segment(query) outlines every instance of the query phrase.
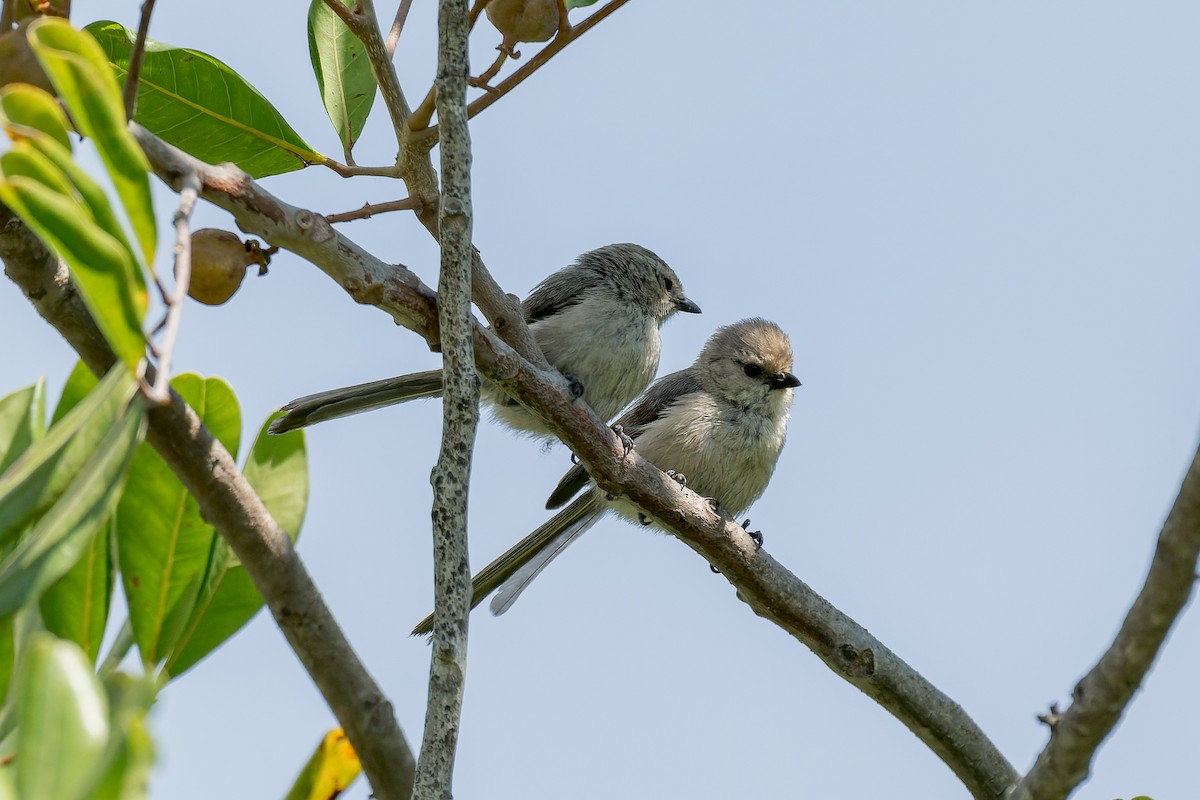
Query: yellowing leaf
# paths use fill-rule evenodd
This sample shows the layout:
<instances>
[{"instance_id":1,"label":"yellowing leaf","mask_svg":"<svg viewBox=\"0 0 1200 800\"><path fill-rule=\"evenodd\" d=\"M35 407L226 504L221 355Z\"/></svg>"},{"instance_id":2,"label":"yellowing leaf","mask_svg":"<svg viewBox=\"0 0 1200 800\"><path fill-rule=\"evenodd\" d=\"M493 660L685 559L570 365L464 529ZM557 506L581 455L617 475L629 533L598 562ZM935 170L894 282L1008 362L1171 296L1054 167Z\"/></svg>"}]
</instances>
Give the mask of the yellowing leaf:
<instances>
[{"instance_id":1,"label":"yellowing leaf","mask_svg":"<svg viewBox=\"0 0 1200 800\"><path fill-rule=\"evenodd\" d=\"M327 733L310 758L287 795L285 800L332 800L348 787L361 772L361 763L341 728L335 728Z\"/></svg>"}]
</instances>

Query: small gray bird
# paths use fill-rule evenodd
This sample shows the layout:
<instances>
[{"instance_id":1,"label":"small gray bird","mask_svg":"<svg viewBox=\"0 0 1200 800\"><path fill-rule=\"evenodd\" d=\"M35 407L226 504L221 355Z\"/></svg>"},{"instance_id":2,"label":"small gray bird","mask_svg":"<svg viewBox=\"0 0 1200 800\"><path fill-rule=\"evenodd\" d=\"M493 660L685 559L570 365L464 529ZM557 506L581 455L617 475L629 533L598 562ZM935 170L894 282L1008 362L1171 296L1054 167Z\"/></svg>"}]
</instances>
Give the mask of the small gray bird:
<instances>
[{"instance_id":1,"label":"small gray bird","mask_svg":"<svg viewBox=\"0 0 1200 800\"><path fill-rule=\"evenodd\" d=\"M624 243L605 246L580 255L574 263L548 276L522 303L526 321L548 361L570 381L573 388L605 422L610 419L642 392L657 372L661 348L659 329L675 312L700 313L700 307L687 297L675 272L653 252L639 245ZM285 414L270 424L269 433L278 434L321 422L419 398L440 397L443 386L442 370L433 370L322 392L294 400L284 407ZM536 437L553 438L543 421L495 386L484 382L481 398L497 420L515 430Z\"/></svg>"},{"instance_id":2,"label":"small gray bird","mask_svg":"<svg viewBox=\"0 0 1200 800\"><path fill-rule=\"evenodd\" d=\"M775 324L757 317L719 328L708 341L693 366L659 379L618 421L643 457L660 468L685 477L688 488L717 501L730 515L741 515L765 490L784 444L793 390L800 382L792 372L792 352L788 336ZM623 499L609 501L607 494L592 484L592 488L482 570L473 580L472 608L494 590L499 589L490 606L494 614L504 613L533 579L576 538L592 526L610 509L628 520L650 525L650 521L635 505ZM585 470L577 464L560 482L547 504L551 509L561 505L590 483ZM433 621L429 616L414 629L413 634L429 633Z\"/></svg>"}]
</instances>

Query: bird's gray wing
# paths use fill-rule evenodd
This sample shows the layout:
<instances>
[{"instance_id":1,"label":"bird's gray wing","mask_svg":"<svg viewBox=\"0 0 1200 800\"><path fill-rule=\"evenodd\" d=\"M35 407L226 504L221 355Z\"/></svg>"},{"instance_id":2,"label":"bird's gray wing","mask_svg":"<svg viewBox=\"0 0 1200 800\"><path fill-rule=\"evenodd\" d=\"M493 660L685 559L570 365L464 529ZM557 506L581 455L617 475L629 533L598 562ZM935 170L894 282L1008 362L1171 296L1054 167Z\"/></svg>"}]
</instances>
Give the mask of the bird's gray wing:
<instances>
[{"instance_id":1,"label":"bird's gray wing","mask_svg":"<svg viewBox=\"0 0 1200 800\"><path fill-rule=\"evenodd\" d=\"M598 281L598 275L593 271L574 266L557 271L550 275L536 287L522 303L526 323L530 324L554 315L569 307L580 303L584 296Z\"/></svg>"},{"instance_id":2,"label":"bird's gray wing","mask_svg":"<svg viewBox=\"0 0 1200 800\"><path fill-rule=\"evenodd\" d=\"M617 420L616 424L621 426L625 434L636 440L645 427L661 417L667 408L681 396L699 391L700 387L694 376L694 370L690 368L667 375L655 382L641 398ZM546 509L560 508L586 486L590 479L582 464L576 464L565 474L547 500Z\"/></svg>"}]
</instances>

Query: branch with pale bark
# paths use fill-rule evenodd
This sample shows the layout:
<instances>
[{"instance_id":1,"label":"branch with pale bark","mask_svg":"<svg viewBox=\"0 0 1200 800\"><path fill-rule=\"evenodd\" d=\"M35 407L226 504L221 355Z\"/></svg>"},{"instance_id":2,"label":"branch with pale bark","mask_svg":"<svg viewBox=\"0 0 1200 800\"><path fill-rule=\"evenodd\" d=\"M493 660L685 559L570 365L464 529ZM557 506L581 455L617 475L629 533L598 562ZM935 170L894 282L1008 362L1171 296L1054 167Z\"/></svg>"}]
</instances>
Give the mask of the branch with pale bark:
<instances>
[{"instance_id":1,"label":"branch with pale bark","mask_svg":"<svg viewBox=\"0 0 1200 800\"><path fill-rule=\"evenodd\" d=\"M230 455L178 394L171 390L168 404L149 408L147 439L194 497L205 519L215 526L241 562L273 614L274 619L351 740L377 797L407 800L411 791L415 761L388 700L363 666L316 587L285 532L277 525ZM94 374L104 375L116 360L83 303L63 263L53 256L35 235L5 206L0 203L0 255L7 276L20 287L42 317L63 336ZM156 372L149 366L146 377L152 383Z\"/></svg>"},{"instance_id":2,"label":"branch with pale bark","mask_svg":"<svg viewBox=\"0 0 1200 800\"><path fill-rule=\"evenodd\" d=\"M1200 450L1185 475L1179 493L1161 530L1148 575L1111 646L1074 689L1072 705L1052 720L1050 740L1030 770L1012 791L1011 800L1057 800L1065 797L1087 778L1095 752L1117 723L1163 646L1168 632L1190 598L1197 579L1197 561L1200 556Z\"/></svg>"},{"instance_id":3,"label":"branch with pale bark","mask_svg":"<svg viewBox=\"0 0 1200 800\"><path fill-rule=\"evenodd\" d=\"M414 782L414 800L450 800L466 672L471 589L468 550L467 512L473 449L479 420L480 381L474 366L471 301L472 250L471 153L466 110L468 15L466 0L443 0L439 3L438 94L439 117L447 121L441 146L440 249L438 317L443 357L443 420L440 453L431 478L433 489L433 535L435 614L424 734Z\"/></svg>"},{"instance_id":4,"label":"branch with pale bark","mask_svg":"<svg viewBox=\"0 0 1200 800\"><path fill-rule=\"evenodd\" d=\"M627 496L721 571L748 605L805 644L838 674L878 701L920 738L956 773L976 798L998 798L1019 776L969 716L957 705L891 651L754 544L735 521L716 514L705 499L678 484L634 452L626 457L621 442L588 407L573 400L563 377L527 361L483 326L475 325L473 333L475 364L480 373L544 418L555 433L577 454L604 490ZM202 177L202 197L230 212L243 230L307 259L332 278L357 302L375 305L438 349L440 340L436 294L405 267L385 264L336 231L321 215L290 205L269 193L236 167L206 165L134 126L135 133L158 175L173 188L184 174L195 171Z\"/></svg>"}]
</instances>

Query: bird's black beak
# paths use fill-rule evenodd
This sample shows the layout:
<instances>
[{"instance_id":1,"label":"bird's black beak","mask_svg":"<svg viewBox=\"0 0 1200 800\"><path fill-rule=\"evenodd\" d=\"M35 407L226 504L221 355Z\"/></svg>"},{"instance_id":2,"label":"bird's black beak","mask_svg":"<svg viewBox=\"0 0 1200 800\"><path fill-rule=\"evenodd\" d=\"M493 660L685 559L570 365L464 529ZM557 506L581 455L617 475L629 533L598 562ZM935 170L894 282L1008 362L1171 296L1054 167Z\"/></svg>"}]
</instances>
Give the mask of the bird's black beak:
<instances>
[{"instance_id":1,"label":"bird's black beak","mask_svg":"<svg viewBox=\"0 0 1200 800\"><path fill-rule=\"evenodd\" d=\"M772 390L797 387L802 385L798 378L793 374L789 372L785 372L774 376L770 379L769 384Z\"/></svg>"},{"instance_id":2,"label":"bird's black beak","mask_svg":"<svg viewBox=\"0 0 1200 800\"><path fill-rule=\"evenodd\" d=\"M701 309L696 303L689 299L682 296L675 300L675 307L678 311L697 314L701 313Z\"/></svg>"}]
</instances>

